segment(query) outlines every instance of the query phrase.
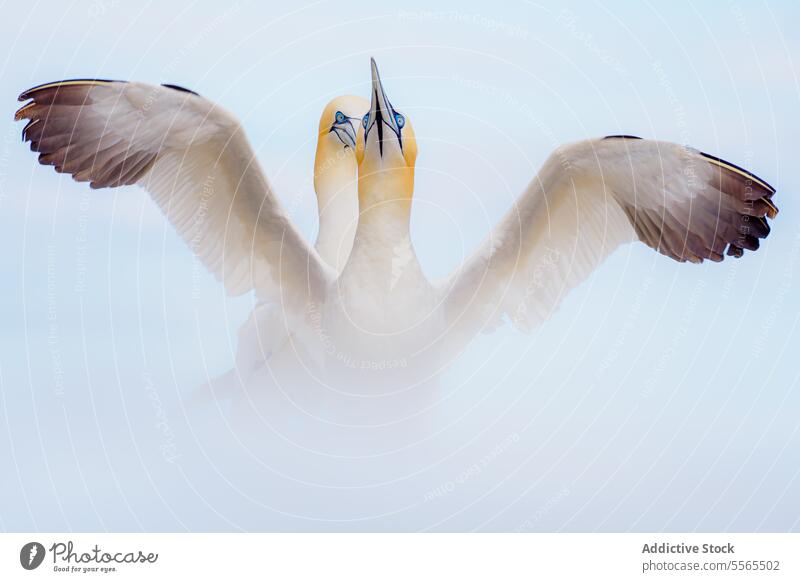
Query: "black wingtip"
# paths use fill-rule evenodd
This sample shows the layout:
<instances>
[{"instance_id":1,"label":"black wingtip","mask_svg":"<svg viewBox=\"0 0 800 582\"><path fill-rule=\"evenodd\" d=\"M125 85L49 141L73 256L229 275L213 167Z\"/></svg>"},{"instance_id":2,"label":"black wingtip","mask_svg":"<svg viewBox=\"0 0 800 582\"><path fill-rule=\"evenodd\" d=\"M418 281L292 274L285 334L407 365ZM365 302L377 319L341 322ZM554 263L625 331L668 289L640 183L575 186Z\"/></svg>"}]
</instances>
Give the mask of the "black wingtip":
<instances>
[{"instance_id":1,"label":"black wingtip","mask_svg":"<svg viewBox=\"0 0 800 582\"><path fill-rule=\"evenodd\" d=\"M744 249L733 244L730 244L727 250L727 255L738 259L742 257L744 253Z\"/></svg>"},{"instance_id":2,"label":"black wingtip","mask_svg":"<svg viewBox=\"0 0 800 582\"><path fill-rule=\"evenodd\" d=\"M26 117L26 112L36 105L33 101L21 107L15 112L14 117L14 121L18 121Z\"/></svg>"},{"instance_id":3,"label":"black wingtip","mask_svg":"<svg viewBox=\"0 0 800 582\"><path fill-rule=\"evenodd\" d=\"M40 122L40 119L31 119L33 120L29 120L22 130L21 134L21 138L23 143L28 140L27 139L27 135L26 134L28 129L33 125Z\"/></svg>"},{"instance_id":4,"label":"black wingtip","mask_svg":"<svg viewBox=\"0 0 800 582\"><path fill-rule=\"evenodd\" d=\"M642 138L637 136L631 135L620 134L618 135L609 135L604 137L603 140L614 139L629 139L640 140L644 138Z\"/></svg>"},{"instance_id":5,"label":"black wingtip","mask_svg":"<svg viewBox=\"0 0 800 582\"><path fill-rule=\"evenodd\" d=\"M87 78L78 78L76 79L68 79L41 84L28 89L18 96L18 101L25 101L31 98L38 91L53 87L63 86L78 85L105 84L119 82L125 82L111 79Z\"/></svg>"},{"instance_id":6,"label":"black wingtip","mask_svg":"<svg viewBox=\"0 0 800 582\"><path fill-rule=\"evenodd\" d=\"M197 92L178 85L170 84L163 83L161 86L171 89L192 94L198 96L200 96Z\"/></svg>"},{"instance_id":7,"label":"black wingtip","mask_svg":"<svg viewBox=\"0 0 800 582\"><path fill-rule=\"evenodd\" d=\"M749 171L739 166L728 161L705 152L700 152L700 155L719 165L726 166L733 170L750 179L770 191L770 194L776 194L776 189L767 182Z\"/></svg>"}]
</instances>

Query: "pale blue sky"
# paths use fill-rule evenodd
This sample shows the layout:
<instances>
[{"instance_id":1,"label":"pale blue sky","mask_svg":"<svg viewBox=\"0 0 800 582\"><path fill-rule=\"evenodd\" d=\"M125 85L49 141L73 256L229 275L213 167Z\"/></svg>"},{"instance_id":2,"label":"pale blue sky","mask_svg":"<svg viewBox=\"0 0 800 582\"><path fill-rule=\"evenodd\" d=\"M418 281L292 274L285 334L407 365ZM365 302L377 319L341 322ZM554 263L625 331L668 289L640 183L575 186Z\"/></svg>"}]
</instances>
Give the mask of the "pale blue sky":
<instances>
[{"instance_id":1,"label":"pale blue sky","mask_svg":"<svg viewBox=\"0 0 800 582\"><path fill-rule=\"evenodd\" d=\"M371 2L262 3L167 3L99 1L6 3L0 25L0 134L0 264L3 268L0 342L0 530L424 529L467 530L800 530L800 445L797 353L800 294L800 179L795 175L800 112L798 9L797 2L514 2L506 4L406 2L398 9ZM763 249L740 260L700 266L676 264L642 246L621 249L566 301L556 317L530 337L508 330L480 339L451 374L451 387L476 372L439 410L446 430L419 454L370 462L340 462L293 450L243 449L217 410L186 410L182 396L232 364L236 330L247 315L252 298L225 299L222 288L203 272L145 194L135 188L96 192L40 166L19 140L21 125L11 122L18 92L37 83L72 77L98 77L184 84L239 115L266 171L306 234L313 238L315 209L310 179L317 117L328 99L340 93L366 94L370 56L376 57L393 103L413 119L420 144L412 238L430 276L445 274L482 238L558 143L606 134L627 133L687 143L749 168L777 187L781 212ZM357 488L329 488L343 479Z\"/></svg>"}]
</instances>

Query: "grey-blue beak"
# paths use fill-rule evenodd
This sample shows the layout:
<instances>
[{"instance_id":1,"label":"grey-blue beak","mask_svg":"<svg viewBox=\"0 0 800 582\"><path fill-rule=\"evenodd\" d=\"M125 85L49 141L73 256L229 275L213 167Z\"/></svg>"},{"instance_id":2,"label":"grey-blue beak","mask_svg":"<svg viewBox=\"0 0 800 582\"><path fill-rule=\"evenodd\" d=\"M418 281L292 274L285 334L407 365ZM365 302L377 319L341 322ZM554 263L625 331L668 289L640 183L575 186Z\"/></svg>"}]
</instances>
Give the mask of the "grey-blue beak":
<instances>
[{"instance_id":1,"label":"grey-blue beak","mask_svg":"<svg viewBox=\"0 0 800 582\"><path fill-rule=\"evenodd\" d=\"M351 119L353 118L347 118L344 123L339 124L335 124L331 127L330 131L335 133L341 142L346 146L355 149L356 141L356 132Z\"/></svg>"},{"instance_id":2,"label":"grey-blue beak","mask_svg":"<svg viewBox=\"0 0 800 582\"><path fill-rule=\"evenodd\" d=\"M395 112L384 90L375 60L371 59L372 90L371 105L366 123L365 140L374 126L378 132L378 140L382 154L383 149L383 125L387 126L395 135L400 142L401 138L401 131L398 125Z\"/></svg>"}]
</instances>

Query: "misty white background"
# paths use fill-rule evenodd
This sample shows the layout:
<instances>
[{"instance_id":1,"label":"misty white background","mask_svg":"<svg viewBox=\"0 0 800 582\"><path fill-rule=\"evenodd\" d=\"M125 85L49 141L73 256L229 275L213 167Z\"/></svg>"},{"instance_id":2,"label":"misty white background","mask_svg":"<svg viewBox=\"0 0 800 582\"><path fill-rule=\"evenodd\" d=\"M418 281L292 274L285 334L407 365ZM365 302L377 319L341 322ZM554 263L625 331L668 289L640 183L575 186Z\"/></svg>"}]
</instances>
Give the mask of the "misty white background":
<instances>
[{"instance_id":1,"label":"misty white background","mask_svg":"<svg viewBox=\"0 0 800 582\"><path fill-rule=\"evenodd\" d=\"M800 523L800 391L798 385L800 250L798 154L800 95L797 74L799 8L795 2L471 3L282 2L178 3L98 1L4 3L0 25L0 403L0 530L526 530L530 531L797 530ZM434 431L408 434L403 444L371 458L336 455L336 442L303 449L274 435L258 443L241 438L222 402L189 407L188 394L233 364L236 330L248 315L253 297L230 299L196 261L144 192L135 187L96 191L41 166L18 138L22 125L11 122L18 93L32 85L77 76L183 84L238 114L267 174L305 234L312 240L316 229L311 173L318 116L327 100L340 93L368 94L369 56L376 57L393 104L413 119L419 143L412 237L428 275L443 276L480 241L558 143L625 132L689 144L749 168L777 187L781 212L760 251L721 264L679 265L640 245L622 248L565 301L555 317L529 337L508 329L480 338L444 380Z\"/></svg>"}]
</instances>

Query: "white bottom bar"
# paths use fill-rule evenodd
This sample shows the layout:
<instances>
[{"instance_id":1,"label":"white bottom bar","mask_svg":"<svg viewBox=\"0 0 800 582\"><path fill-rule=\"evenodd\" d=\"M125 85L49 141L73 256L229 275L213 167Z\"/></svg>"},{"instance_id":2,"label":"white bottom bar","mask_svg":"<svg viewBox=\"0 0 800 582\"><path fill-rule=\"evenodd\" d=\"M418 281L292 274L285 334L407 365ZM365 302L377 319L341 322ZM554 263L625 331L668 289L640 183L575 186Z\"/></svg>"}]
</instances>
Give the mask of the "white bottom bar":
<instances>
[{"instance_id":1,"label":"white bottom bar","mask_svg":"<svg viewBox=\"0 0 800 582\"><path fill-rule=\"evenodd\" d=\"M253 580L398 581L457 580L461 581L602 580L719 580L776 581L800 579L800 534L0 534L0 580L98 579L111 580ZM23 565L30 567L38 561L40 565L29 571Z\"/></svg>"}]
</instances>

